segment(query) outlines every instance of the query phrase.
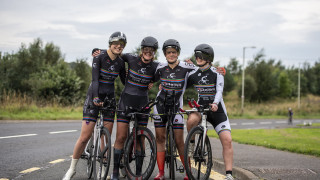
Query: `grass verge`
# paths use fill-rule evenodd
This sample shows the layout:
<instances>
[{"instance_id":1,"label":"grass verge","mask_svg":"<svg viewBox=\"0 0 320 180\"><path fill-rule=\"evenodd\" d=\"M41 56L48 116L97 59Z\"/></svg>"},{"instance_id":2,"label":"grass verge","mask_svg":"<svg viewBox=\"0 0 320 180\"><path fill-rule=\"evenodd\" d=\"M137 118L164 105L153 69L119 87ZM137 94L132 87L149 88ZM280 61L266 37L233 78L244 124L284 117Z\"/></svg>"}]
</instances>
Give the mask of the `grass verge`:
<instances>
[{"instance_id":1,"label":"grass verge","mask_svg":"<svg viewBox=\"0 0 320 180\"><path fill-rule=\"evenodd\" d=\"M298 128L276 129L254 129L250 130L236 129L232 130L232 137L233 141L243 144L247 144L261 146L274 149L288 151L301 154L305 154L320 157L320 130L319 126L316 128L317 124L313 124L311 128ZM208 136L213 137L218 137L213 129L208 131Z\"/></svg>"}]
</instances>

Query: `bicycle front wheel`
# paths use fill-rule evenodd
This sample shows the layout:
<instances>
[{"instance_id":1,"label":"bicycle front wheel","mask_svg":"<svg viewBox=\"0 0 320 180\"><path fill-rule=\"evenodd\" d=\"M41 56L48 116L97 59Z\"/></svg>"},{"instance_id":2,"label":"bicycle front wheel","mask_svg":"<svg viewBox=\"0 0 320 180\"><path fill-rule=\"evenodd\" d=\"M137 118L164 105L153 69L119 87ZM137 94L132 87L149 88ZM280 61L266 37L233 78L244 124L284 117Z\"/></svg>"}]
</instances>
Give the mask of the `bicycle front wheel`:
<instances>
[{"instance_id":1,"label":"bicycle front wheel","mask_svg":"<svg viewBox=\"0 0 320 180\"><path fill-rule=\"evenodd\" d=\"M128 179L149 179L154 169L156 161L156 151L157 153L155 137L152 132L147 128L143 127L139 127L135 130L133 127L133 131L130 135L125 147L124 156L124 163L126 170L126 174Z\"/></svg>"},{"instance_id":2,"label":"bicycle front wheel","mask_svg":"<svg viewBox=\"0 0 320 180\"><path fill-rule=\"evenodd\" d=\"M169 169L170 173L169 175L170 179L175 179L175 168L176 148L174 140L174 133L172 128L168 128L167 131L167 139L166 154L167 160L169 164Z\"/></svg>"},{"instance_id":3,"label":"bicycle front wheel","mask_svg":"<svg viewBox=\"0 0 320 180\"><path fill-rule=\"evenodd\" d=\"M93 152L94 148L93 143L94 139L93 135L92 135L87 145L85 150L88 155L87 160L87 175L89 180L92 176L93 170L93 157L94 153Z\"/></svg>"},{"instance_id":4,"label":"bicycle front wheel","mask_svg":"<svg viewBox=\"0 0 320 180\"><path fill-rule=\"evenodd\" d=\"M101 130L100 137L97 137L95 145L93 163L93 167L94 179L97 180L106 180L109 169L111 156L111 137L109 132L106 128L102 128Z\"/></svg>"},{"instance_id":5,"label":"bicycle front wheel","mask_svg":"<svg viewBox=\"0 0 320 180\"><path fill-rule=\"evenodd\" d=\"M185 156L184 158L185 164L186 171L189 178L193 180L207 180L209 177L213 163L212 162L212 152L210 142L208 136L203 137L203 130L201 127L197 126L197 127L192 128L188 135L187 136L185 144L184 152ZM205 138L204 140L203 142L203 138Z\"/></svg>"}]
</instances>

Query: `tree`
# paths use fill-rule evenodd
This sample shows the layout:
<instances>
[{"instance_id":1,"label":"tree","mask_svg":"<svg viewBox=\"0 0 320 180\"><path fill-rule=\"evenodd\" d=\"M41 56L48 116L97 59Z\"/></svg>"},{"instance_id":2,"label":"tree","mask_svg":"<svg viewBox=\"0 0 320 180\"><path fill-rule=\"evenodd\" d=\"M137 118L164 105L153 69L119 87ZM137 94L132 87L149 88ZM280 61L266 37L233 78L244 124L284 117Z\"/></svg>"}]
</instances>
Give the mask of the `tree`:
<instances>
[{"instance_id":1,"label":"tree","mask_svg":"<svg viewBox=\"0 0 320 180\"><path fill-rule=\"evenodd\" d=\"M239 75L241 72L241 65L240 67L239 63L236 58L231 58L229 64L227 66L228 71L230 71L230 74L235 75Z\"/></svg>"},{"instance_id":2,"label":"tree","mask_svg":"<svg viewBox=\"0 0 320 180\"><path fill-rule=\"evenodd\" d=\"M287 98L291 96L291 91L292 91L291 87L291 83L286 72L284 71L283 70L280 74L278 81L279 87L279 93L278 93L280 97L285 98Z\"/></svg>"}]
</instances>

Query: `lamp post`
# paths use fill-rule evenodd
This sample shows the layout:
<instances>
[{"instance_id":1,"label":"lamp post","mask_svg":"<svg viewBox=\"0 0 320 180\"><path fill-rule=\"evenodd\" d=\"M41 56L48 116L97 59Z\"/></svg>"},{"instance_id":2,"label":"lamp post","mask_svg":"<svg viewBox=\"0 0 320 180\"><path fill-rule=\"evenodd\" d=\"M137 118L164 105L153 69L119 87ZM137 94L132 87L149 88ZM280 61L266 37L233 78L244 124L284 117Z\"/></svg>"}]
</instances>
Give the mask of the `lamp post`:
<instances>
[{"instance_id":1,"label":"lamp post","mask_svg":"<svg viewBox=\"0 0 320 180\"><path fill-rule=\"evenodd\" d=\"M300 64L299 62L298 76L298 109L300 109L300 102L301 104L300 99Z\"/></svg>"},{"instance_id":2,"label":"lamp post","mask_svg":"<svg viewBox=\"0 0 320 180\"><path fill-rule=\"evenodd\" d=\"M255 46L251 46L249 47L243 47L243 60L242 75L242 93L241 98L242 102L241 107L242 115L244 111L244 84L245 68L245 49L248 48L252 48L252 49L256 48Z\"/></svg>"}]
</instances>

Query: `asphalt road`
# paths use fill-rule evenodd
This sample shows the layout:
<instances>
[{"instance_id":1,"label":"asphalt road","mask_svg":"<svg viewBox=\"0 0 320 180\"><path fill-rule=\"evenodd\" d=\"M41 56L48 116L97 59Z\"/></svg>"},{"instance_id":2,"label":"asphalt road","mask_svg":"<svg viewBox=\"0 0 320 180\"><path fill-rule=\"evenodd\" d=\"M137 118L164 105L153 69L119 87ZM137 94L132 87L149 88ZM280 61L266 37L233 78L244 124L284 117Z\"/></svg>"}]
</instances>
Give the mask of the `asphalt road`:
<instances>
[{"instance_id":1,"label":"asphalt road","mask_svg":"<svg viewBox=\"0 0 320 180\"><path fill-rule=\"evenodd\" d=\"M25 122L21 121L8 121L10 122L1 121L0 126L0 150L1 154L0 159L0 178L7 179L61 179L67 170L70 164L70 157L72 153L73 147L80 133L81 127L81 120L76 121L29 121ZM286 120L231 120L231 125L233 129L246 129L269 128L288 127ZM77 168L77 174L73 179L86 179L85 171L84 160L81 160ZM304 122L301 120L294 120L293 124L302 123ZM157 175L157 169L156 167L153 176ZM184 178L184 174L180 174L180 178ZM313 120L313 122L320 122L320 120ZM148 123L151 125L150 129L153 129L152 123ZM113 170L111 166L110 171Z\"/></svg>"}]
</instances>

